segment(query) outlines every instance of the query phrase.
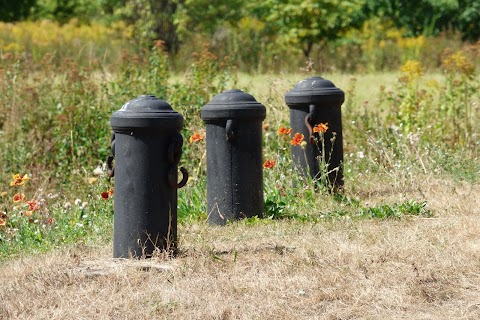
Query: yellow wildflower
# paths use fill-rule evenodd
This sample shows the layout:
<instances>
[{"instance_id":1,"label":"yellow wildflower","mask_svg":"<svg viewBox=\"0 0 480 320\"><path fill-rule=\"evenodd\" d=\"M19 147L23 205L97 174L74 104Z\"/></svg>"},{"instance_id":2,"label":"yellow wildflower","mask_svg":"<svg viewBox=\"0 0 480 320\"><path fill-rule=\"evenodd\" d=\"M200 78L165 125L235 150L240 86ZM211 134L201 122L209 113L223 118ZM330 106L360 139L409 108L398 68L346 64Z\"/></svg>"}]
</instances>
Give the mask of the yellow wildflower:
<instances>
[{"instance_id":1,"label":"yellow wildflower","mask_svg":"<svg viewBox=\"0 0 480 320\"><path fill-rule=\"evenodd\" d=\"M406 78L407 82L411 82L416 79L420 77L423 73L424 69L422 65L419 61L413 60L409 60L405 62L405 64L400 67L400 71L403 73L405 78Z\"/></svg>"},{"instance_id":2,"label":"yellow wildflower","mask_svg":"<svg viewBox=\"0 0 480 320\"><path fill-rule=\"evenodd\" d=\"M475 67L465 56L463 51L460 50L444 59L442 62L442 64L446 71L453 73L457 72L462 73L467 76L471 76L473 74Z\"/></svg>"},{"instance_id":3,"label":"yellow wildflower","mask_svg":"<svg viewBox=\"0 0 480 320\"><path fill-rule=\"evenodd\" d=\"M16 174L12 176L13 178L12 182L9 184L12 186L21 186L23 185L30 179L27 174L24 175Z\"/></svg>"}]
</instances>

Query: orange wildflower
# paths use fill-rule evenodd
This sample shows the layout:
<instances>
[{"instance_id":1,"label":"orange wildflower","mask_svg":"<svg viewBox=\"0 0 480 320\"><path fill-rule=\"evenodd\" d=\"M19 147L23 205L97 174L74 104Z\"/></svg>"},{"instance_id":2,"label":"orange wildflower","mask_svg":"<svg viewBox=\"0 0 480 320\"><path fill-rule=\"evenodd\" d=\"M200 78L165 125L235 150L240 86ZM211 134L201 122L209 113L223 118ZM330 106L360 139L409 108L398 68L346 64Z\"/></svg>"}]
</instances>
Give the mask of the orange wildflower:
<instances>
[{"instance_id":1,"label":"orange wildflower","mask_svg":"<svg viewBox=\"0 0 480 320\"><path fill-rule=\"evenodd\" d=\"M107 191L102 192L101 194L101 198L104 200L106 200L114 194L114 189L112 188Z\"/></svg>"},{"instance_id":2,"label":"orange wildflower","mask_svg":"<svg viewBox=\"0 0 480 320\"><path fill-rule=\"evenodd\" d=\"M277 133L280 135L287 135L291 134L292 130L292 128L290 128L288 129L284 127L280 127Z\"/></svg>"},{"instance_id":3,"label":"orange wildflower","mask_svg":"<svg viewBox=\"0 0 480 320\"><path fill-rule=\"evenodd\" d=\"M30 217L32 216L34 212L30 210L29 210L25 212L25 216Z\"/></svg>"},{"instance_id":4,"label":"orange wildflower","mask_svg":"<svg viewBox=\"0 0 480 320\"><path fill-rule=\"evenodd\" d=\"M9 184L12 186L21 186L23 185L30 179L27 174L24 175L16 174L12 176L13 178L12 182Z\"/></svg>"},{"instance_id":5,"label":"orange wildflower","mask_svg":"<svg viewBox=\"0 0 480 320\"><path fill-rule=\"evenodd\" d=\"M313 132L320 133L325 133L328 129L328 122L324 123L320 123L314 126L313 131Z\"/></svg>"},{"instance_id":6,"label":"orange wildflower","mask_svg":"<svg viewBox=\"0 0 480 320\"><path fill-rule=\"evenodd\" d=\"M264 168L270 169L274 167L275 165L275 160L266 160L263 165Z\"/></svg>"},{"instance_id":7,"label":"orange wildflower","mask_svg":"<svg viewBox=\"0 0 480 320\"><path fill-rule=\"evenodd\" d=\"M25 199L25 195L22 193L18 193L14 195L13 198L13 202L20 202L24 200Z\"/></svg>"},{"instance_id":8,"label":"orange wildflower","mask_svg":"<svg viewBox=\"0 0 480 320\"><path fill-rule=\"evenodd\" d=\"M300 144L303 140L304 139L304 135L299 133L295 133L295 134L291 141L291 145L296 146L300 145Z\"/></svg>"},{"instance_id":9,"label":"orange wildflower","mask_svg":"<svg viewBox=\"0 0 480 320\"><path fill-rule=\"evenodd\" d=\"M2 227L6 226L6 221L5 220L0 218L0 227Z\"/></svg>"},{"instance_id":10,"label":"orange wildflower","mask_svg":"<svg viewBox=\"0 0 480 320\"><path fill-rule=\"evenodd\" d=\"M40 207L36 201L34 200L29 200L31 201L26 201L27 205L28 204L31 211L36 211L40 209Z\"/></svg>"},{"instance_id":11,"label":"orange wildflower","mask_svg":"<svg viewBox=\"0 0 480 320\"><path fill-rule=\"evenodd\" d=\"M197 132L195 133L191 136L189 140L191 142L189 143L195 142L199 142L204 140L204 135L201 135L201 134Z\"/></svg>"}]
</instances>

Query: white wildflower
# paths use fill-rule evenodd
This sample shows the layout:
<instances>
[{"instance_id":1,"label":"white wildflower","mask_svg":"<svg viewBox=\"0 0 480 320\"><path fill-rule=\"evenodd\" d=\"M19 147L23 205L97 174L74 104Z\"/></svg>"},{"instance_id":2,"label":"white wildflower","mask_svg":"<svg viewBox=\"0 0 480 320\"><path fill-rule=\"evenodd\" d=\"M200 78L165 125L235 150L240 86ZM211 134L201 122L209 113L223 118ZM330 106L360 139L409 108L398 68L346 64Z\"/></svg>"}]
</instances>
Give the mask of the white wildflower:
<instances>
[{"instance_id":1,"label":"white wildflower","mask_svg":"<svg viewBox=\"0 0 480 320\"><path fill-rule=\"evenodd\" d=\"M97 166L93 171L93 174L97 176L101 176L103 174L103 170L101 166Z\"/></svg>"}]
</instances>

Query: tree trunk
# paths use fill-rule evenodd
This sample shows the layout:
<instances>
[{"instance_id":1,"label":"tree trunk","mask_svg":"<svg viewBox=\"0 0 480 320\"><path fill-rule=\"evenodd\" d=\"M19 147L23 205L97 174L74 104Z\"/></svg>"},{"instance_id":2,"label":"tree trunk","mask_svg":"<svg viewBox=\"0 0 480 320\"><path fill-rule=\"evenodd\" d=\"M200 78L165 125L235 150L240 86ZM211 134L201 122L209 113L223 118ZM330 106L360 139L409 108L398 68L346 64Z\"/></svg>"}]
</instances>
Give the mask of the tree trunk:
<instances>
[{"instance_id":1,"label":"tree trunk","mask_svg":"<svg viewBox=\"0 0 480 320\"><path fill-rule=\"evenodd\" d=\"M313 45L313 42L312 41L308 41L306 44L306 45L307 46L302 48L305 58L310 59L310 56Z\"/></svg>"},{"instance_id":2,"label":"tree trunk","mask_svg":"<svg viewBox=\"0 0 480 320\"><path fill-rule=\"evenodd\" d=\"M154 29L157 38L164 41L166 50L170 53L177 53L179 46L179 40L176 32L176 28L173 22L173 16L177 9L177 5L174 1L168 0L149 0L151 5L152 15L156 17L156 21Z\"/></svg>"}]
</instances>

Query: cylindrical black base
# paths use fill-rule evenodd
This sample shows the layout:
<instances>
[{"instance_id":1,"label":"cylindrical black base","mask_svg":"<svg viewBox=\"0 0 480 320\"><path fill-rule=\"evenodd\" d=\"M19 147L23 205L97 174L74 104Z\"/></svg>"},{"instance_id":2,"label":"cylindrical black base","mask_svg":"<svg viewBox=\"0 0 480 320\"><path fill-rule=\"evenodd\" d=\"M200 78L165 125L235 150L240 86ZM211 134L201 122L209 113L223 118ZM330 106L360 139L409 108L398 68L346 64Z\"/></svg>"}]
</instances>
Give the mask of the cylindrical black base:
<instances>
[{"instance_id":1,"label":"cylindrical black base","mask_svg":"<svg viewBox=\"0 0 480 320\"><path fill-rule=\"evenodd\" d=\"M165 133L161 136L150 133L116 132L115 139L115 187L114 220L114 258L139 258L152 256L156 250L161 251L175 251L177 235L177 190L168 186L168 173L169 165L167 157L167 151L172 134Z\"/></svg>"},{"instance_id":2,"label":"cylindrical black base","mask_svg":"<svg viewBox=\"0 0 480 320\"><path fill-rule=\"evenodd\" d=\"M227 139L227 120L206 121L207 166L208 223L214 225L224 225L230 220L256 216L263 217L263 182L262 177L263 173L262 160L262 119L246 119L233 120L229 127L233 134Z\"/></svg>"}]
</instances>

